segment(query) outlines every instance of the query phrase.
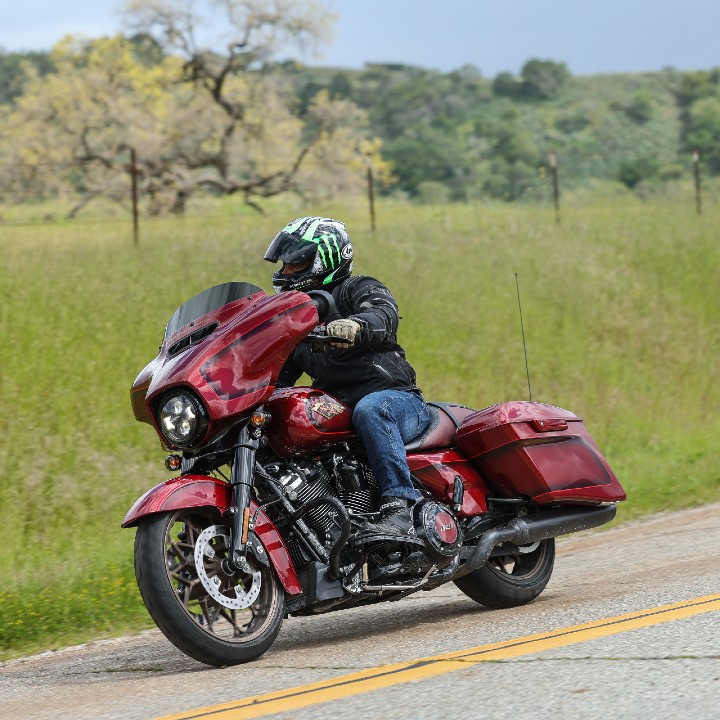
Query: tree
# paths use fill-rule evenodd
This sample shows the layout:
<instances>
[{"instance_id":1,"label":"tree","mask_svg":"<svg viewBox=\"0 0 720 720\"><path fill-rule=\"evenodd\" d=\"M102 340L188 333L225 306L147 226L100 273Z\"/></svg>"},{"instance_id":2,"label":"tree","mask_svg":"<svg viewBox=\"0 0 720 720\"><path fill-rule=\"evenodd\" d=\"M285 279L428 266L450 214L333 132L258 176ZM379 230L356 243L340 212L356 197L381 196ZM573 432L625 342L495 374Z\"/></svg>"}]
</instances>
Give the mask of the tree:
<instances>
[{"instance_id":1,"label":"tree","mask_svg":"<svg viewBox=\"0 0 720 720\"><path fill-rule=\"evenodd\" d=\"M10 118L10 132L5 134L4 157L31 169L15 188L37 193L57 190L59 181L71 182L84 197L73 213L99 194L120 200L127 196L128 153L131 147L137 152L140 189L150 212L183 211L189 198L201 187L222 194L240 194L248 204L259 210L258 199L289 191L311 196L362 188L363 173L359 170L366 117L353 103L320 93L311 99L302 118L298 115L296 98L285 74L275 71L271 58L273 51L294 39L308 45L323 28L324 16L318 3L283 0L225 0L220 3L227 12L234 39L222 53L196 46L200 17L192 12L201 3L179 0L128 2L128 11L135 9L136 36L86 41L64 40L52 53L58 74L34 81ZM38 174L39 164L54 171Z\"/></svg>"},{"instance_id":2,"label":"tree","mask_svg":"<svg viewBox=\"0 0 720 720\"><path fill-rule=\"evenodd\" d=\"M462 138L455 134L440 131L427 125L420 125L415 128L411 128L399 138L389 140L385 146L385 155L394 165L394 172L397 177L399 187L413 195L417 194L422 183L432 182L446 186L454 197L462 196L466 184L473 174L473 163Z\"/></svg>"},{"instance_id":3,"label":"tree","mask_svg":"<svg viewBox=\"0 0 720 720\"><path fill-rule=\"evenodd\" d=\"M707 97L694 103L689 113L688 125L685 137L685 145L688 151L698 150L703 159L703 163L714 173L720 173L720 100L713 97Z\"/></svg>"},{"instance_id":4,"label":"tree","mask_svg":"<svg viewBox=\"0 0 720 720\"><path fill-rule=\"evenodd\" d=\"M676 98L678 105L682 108L689 108L692 104L698 100L710 97L717 97L720 85L720 69L717 68L710 71L694 71L683 73L680 82L679 87L676 91Z\"/></svg>"},{"instance_id":5,"label":"tree","mask_svg":"<svg viewBox=\"0 0 720 720\"><path fill-rule=\"evenodd\" d=\"M530 59L523 67L521 73L523 80L523 96L533 99L546 100L555 98L569 78L570 74L565 63L560 63L549 60Z\"/></svg>"},{"instance_id":6,"label":"tree","mask_svg":"<svg viewBox=\"0 0 720 720\"><path fill-rule=\"evenodd\" d=\"M657 161L654 157L641 155L621 163L618 174L618 179L629 188L633 189L641 182L655 176L658 171L658 165Z\"/></svg>"},{"instance_id":7,"label":"tree","mask_svg":"<svg viewBox=\"0 0 720 720\"><path fill-rule=\"evenodd\" d=\"M329 87L329 94L331 99L351 99L353 90L352 84L347 74L348 73L340 72L333 75Z\"/></svg>"},{"instance_id":8,"label":"tree","mask_svg":"<svg viewBox=\"0 0 720 720\"><path fill-rule=\"evenodd\" d=\"M152 198L153 189L168 183L168 167L162 152L164 128L163 119L180 110L186 100L173 92L173 78L177 76L179 62L169 58L149 70L140 64L133 53L133 44L122 38L78 42L68 37L55 47L51 56L56 72L43 77L37 76L28 83L25 91L5 120L1 151L3 162L19 169L4 180L19 197L40 196L58 192L69 185L80 192L83 200L71 210L71 216L99 194L119 199L126 197L128 151L131 146L147 157L142 171L144 186Z\"/></svg>"},{"instance_id":9,"label":"tree","mask_svg":"<svg viewBox=\"0 0 720 720\"><path fill-rule=\"evenodd\" d=\"M11 102L23 93L25 84L35 75L46 75L54 70L49 53L42 52L7 53L0 50L0 104Z\"/></svg>"},{"instance_id":10,"label":"tree","mask_svg":"<svg viewBox=\"0 0 720 720\"><path fill-rule=\"evenodd\" d=\"M646 89L642 89L635 92L629 104L624 108L627 116L636 123L643 124L651 119L653 112L653 97L651 92Z\"/></svg>"},{"instance_id":11,"label":"tree","mask_svg":"<svg viewBox=\"0 0 720 720\"><path fill-rule=\"evenodd\" d=\"M131 28L154 36L167 52L177 53L184 59L183 79L225 116L213 152L204 158L204 164L214 170L214 177L204 179L205 183L224 193L243 193L246 202L256 207L252 197L268 197L289 190L301 190L298 184L299 171L309 153L317 149L326 158L331 155L318 147L333 141L341 127L347 130L350 119L354 117L359 141L359 116L347 102L330 100L326 95L310 104L316 109L301 132L291 132L292 118L288 117L293 101L279 77L271 72L264 72L278 53L292 47L308 50L329 37L333 18L323 3L316 0L129 0L125 5L125 13ZM261 169L256 162L243 162L240 172L233 171L232 157L247 156L248 147L261 133L263 142L272 142L276 136L270 129L277 116L294 136L294 146L273 154L272 160ZM223 17L223 38L201 40L202 16L212 16L211 10L219 10ZM272 104L275 115L259 111L265 104ZM336 178L336 184L342 185L342 178ZM303 111L311 100L308 96Z\"/></svg>"},{"instance_id":12,"label":"tree","mask_svg":"<svg viewBox=\"0 0 720 720\"><path fill-rule=\"evenodd\" d=\"M253 73L227 80L234 103L245 105L242 121L228 124L227 113L190 84L178 82L183 70L181 59L170 55L149 69L134 53L134 44L123 37L78 43L69 39L57 46L52 56L59 72L33 81L5 123L3 161L24 170L10 176L20 197L58 192L65 182L81 192L81 199L71 212L72 216L98 195L124 202L127 197L129 148L137 152L140 189L150 213L183 212L188 200L200 187L223 193L243 193L247 203L259 208L254 200L289 190L310 195L326 195L335 187L339 192L361 187L362 177L357 161L365 116L350 102L330 102L325 93L313 98L303 121L292 113L292 95L278 76Z\"/></svg>"},{"instance_id":13,"label":"tree","mask_svg":"<svg viewBox=\"0 0 720 720\"><path fill-rule=\"evenodd\" d=\"M518 96L522 87L520 82L509 72L500 72L495 78L492 85L493 93L499 97L507 97L514 98Z\"/></svg>"}]
</instances>

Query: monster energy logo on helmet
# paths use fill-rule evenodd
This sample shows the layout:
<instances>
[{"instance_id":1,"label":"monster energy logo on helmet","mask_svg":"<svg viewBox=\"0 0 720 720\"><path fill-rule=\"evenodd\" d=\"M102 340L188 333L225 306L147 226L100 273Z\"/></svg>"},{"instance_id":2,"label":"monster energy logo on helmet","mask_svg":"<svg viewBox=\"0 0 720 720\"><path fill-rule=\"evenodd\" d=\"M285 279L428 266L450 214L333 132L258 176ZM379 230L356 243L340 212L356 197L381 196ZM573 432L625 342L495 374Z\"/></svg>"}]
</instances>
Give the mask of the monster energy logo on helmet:
<instances>
[{"instance_id":1,"label":"monster energy logo on helmet","mask_svg":"<svg viewBox=\"0 0 720 720\"><path fill-rule=\"evenodd\" d=\"M352 273L353 248L343 223L334 219L317 216L308 216L295 219L287 224L272 242L265 255L265 259L272 262L282 261L288 264L301 265L308 262L310 266L290 275L281 270L274 274L273 281L276 290L305 290L333 283Z\"/></svg>"}]
</instances>

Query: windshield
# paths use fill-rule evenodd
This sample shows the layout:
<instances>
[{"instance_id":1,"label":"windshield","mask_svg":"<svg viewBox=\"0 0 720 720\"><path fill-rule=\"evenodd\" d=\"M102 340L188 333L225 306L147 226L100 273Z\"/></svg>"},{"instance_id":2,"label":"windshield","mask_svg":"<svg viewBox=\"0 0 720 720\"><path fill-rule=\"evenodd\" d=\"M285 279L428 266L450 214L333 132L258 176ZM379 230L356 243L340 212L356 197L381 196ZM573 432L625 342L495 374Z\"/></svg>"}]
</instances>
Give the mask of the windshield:
<instances>
[{"instance_id":1,"label":"windshield","mask_svg":"<svg viewBox=\"0 0 720 720\"><path fill-rule=\"evenodd\" d=\"M207 289L193 297L178 308L173 314L168 322L165 332L165 338L169 337L182 327L196 320L205 314L237 300L250 296L259 292L263 292L261 288L246 282L227 282Z\"/></svg>"}]
</instances>

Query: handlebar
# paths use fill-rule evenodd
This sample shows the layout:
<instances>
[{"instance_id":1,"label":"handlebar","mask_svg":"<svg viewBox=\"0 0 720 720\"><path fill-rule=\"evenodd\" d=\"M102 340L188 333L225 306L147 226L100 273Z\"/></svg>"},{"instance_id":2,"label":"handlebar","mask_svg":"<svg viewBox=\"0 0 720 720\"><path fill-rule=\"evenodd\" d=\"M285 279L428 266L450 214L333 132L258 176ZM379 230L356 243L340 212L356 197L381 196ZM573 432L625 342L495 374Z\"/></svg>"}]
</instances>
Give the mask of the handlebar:
<instances>
[{"instance_id":1,"label":"handlebar","mask_svg":"<svg viewBox=\"0 0 720 720\"><path fill-rule=\"evenodd\" d=\"M329 318L336 314L337 311L333 296L328 292L321 290L311 290L307 292L307 294L315 305L317 310L320 322L323 323Z\"/></svg>"},{"instance_id":2,"label":"handlebar","mask_svg":"<svg viewBox=\"0 0 720 720\"><path fill-rule=\"evenodd\" d=\"M325 330L324 326L319 326L314 329L314 331L305 337L303 342L307 342L312 343L314 352L324 352L326 346L334 343L351 345L354 342L346 338L335 336L325 334Z\"/></svg>"}]
</instances>

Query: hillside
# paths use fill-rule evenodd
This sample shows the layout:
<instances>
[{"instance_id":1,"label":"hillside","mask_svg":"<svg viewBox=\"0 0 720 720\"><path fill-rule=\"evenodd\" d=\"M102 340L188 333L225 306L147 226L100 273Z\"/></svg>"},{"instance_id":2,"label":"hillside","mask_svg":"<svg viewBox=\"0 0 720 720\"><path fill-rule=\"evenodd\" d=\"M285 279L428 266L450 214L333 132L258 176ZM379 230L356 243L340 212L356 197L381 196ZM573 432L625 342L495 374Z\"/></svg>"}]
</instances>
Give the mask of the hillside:
<instances>
[{"instance_id":1,"label":"hillside","mask_svg":"<svg viewBox=\"0 0 720 720\"><path fill-rule=\"evenodd\" d=\"M561 75L560 79L534 94L527 92L524 76L499 75L493 79L483 78L478 70L468 66L448 75L410 66L376 65L357 72L296 69L296 86L301 99L324 88L332 95L348 98L368 112L371 133L383 139L383 155L393 162L398 183L387 191L396 193L398 187L413 196L439 191L451 199L462 200L484 198L537 200L548 192L543 176L549 171L548 152L557 153L563 189L571 190L599 179L650 192L655 184L691 176L690 140L705 155L713 156L717 137L697 137L699 122L692 117L695 101L718 97L717 73L682 73L669 69L654 73L570 77L562 63L543 62ZM710 119L720 131L720 113Z\"/></svg>"},{"instance_id":2,"label":"hillside","mask_svg":"<svg viewBox=\"0 0 720 720\"><path fill-rule=\"evenodd\" d=\"M549 152L557 153L562 192L604 185L613 192L628 190L645 197L665 192L667 185L692 181L692 150L699 150L704 176L720 173L720 71L681 72L669 69L653 73L571 77L563 63L547 60L528 60L517 77L507 72L490 79L470 65L446 74L414 66L372 64L360 70L303 67L292 61L271 64L246 75L272 84L287 105L289 116L303 125L305 138L319 128L319 116L329 117L342 106L347 116L337 122L356 133L328 148L320 161L328 169L287 185L289 190L306 196L333 192L321 179L333 175L337 192L362 192L357 167L353 181L342 174L355 162L359 135L380 140L382 157L391 162L393 179L383 184L378 176L380 194L426 201L545 200L548 195ZM36 159L18 161L17 143L24 141L20 132L6 152L9 171L0 183L0 195L8 203L87 191L88 180L69 170L63 186L42 178L52 172L43 155L29 139L25 155ZM36 53L23 56L0 54L0 86L8 89L0 98L8 114L32 86L20 74L20 59L34 66L41 75L54 72L47 55ZM150 72L164 59L156 45L150 49L133 39L132 47L139 65L133 73ZM157 162L195 167L200 159L182 160L189 144L187 138L184 145L167 149L161 159L148 160L142 172L148 174ZM265 93L258 93L252 101L258 113L274 114ZM267 136L265 152L274 168L281 160L281 147L275 148ZM248 167L238 167L238 176L248 182L260 160L253 160ZM167 189L183 171L159 176L154 182ZM181 107L173 110L189 139L191 118L180 114ZM126 172L127 161L104 156L103 163L117 163L116 173ZM94 156L81 144L68 158L85 155L84 163ZM84 132L84 141L98 130L95 124ZM217 141L209 137L198 141L205 147ZM363 111L364 119L351 113L355 106ZM181 189L183 211L189 190ZM122 136L111 141L124 148ZM110 134L100 145L110 143ZM336 105L323 108L328 100ZM101 193L118 193L104 188Z\"/></svg>"}]
</instances>

